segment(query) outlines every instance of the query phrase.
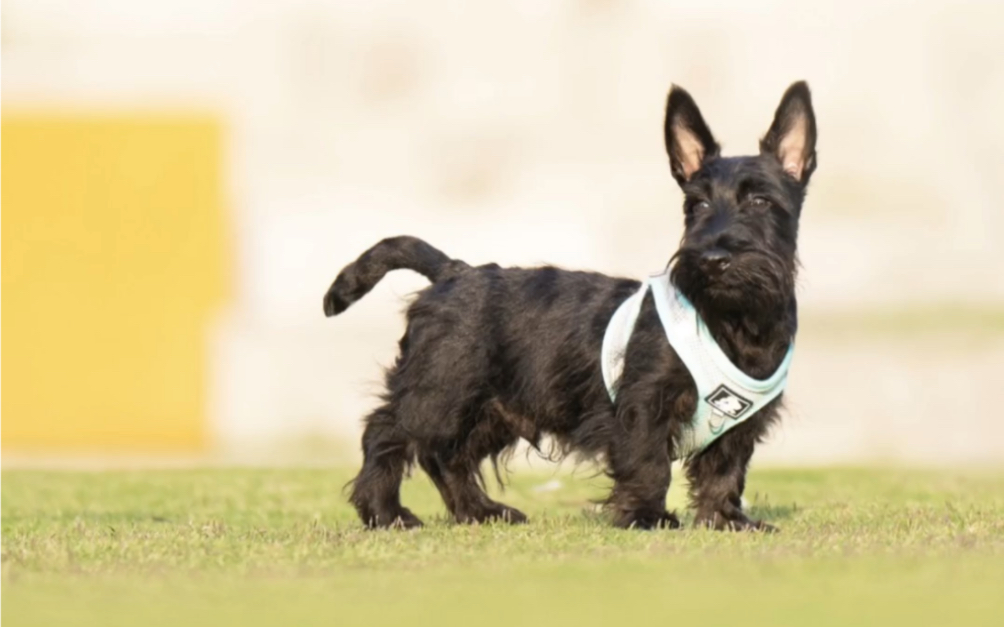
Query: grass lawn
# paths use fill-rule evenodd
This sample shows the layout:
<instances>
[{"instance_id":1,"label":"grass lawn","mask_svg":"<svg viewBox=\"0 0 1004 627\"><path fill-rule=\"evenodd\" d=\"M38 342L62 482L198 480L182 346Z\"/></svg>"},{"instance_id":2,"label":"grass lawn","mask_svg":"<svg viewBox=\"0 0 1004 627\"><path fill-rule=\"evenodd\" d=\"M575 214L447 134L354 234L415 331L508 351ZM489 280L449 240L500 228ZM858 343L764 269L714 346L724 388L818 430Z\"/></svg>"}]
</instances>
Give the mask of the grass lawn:
<instances>
[{"instance_id":1,"label":"grass lawn","mask_svg":"<svg viewBox=\"0 0 1004 627\"><path fill-rule=\"evenodd\" d=\"M757 514L782 527L780 535L732 534L698 530L644 532L613 530L591 509L590 500L604 494L605 481L582 471L574 475L515 472L503 499L531 515L530 525L469 527L448 524L434 488L419 474L405 485L404 500L429 526L414 532L365 532L359 526L340 491L351 471L328 469L211 469L88 472L9 470L2 474L2 618L4 625L380 625L607 625L684 623L718 625L1004 625L1004 475L872 469L766 470L751 474L747 495ZM673 488L670 505L681 505L680 488Z\"/></svg>"}]
</instances>

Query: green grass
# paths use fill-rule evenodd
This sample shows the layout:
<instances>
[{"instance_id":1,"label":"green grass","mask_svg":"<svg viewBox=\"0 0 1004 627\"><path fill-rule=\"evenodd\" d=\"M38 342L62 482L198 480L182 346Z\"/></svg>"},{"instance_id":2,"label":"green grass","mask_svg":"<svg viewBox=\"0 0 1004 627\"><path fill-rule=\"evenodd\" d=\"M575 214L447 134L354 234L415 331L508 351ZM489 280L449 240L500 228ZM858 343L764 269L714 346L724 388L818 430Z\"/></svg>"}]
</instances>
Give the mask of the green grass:
<instances>
[{"instance_id":1,"label":"green grass","mask_svg":"<svg viewBox=\"0 0 1004 627\"><path fill-rule=\"evenodd\" d=\"M380 625L610 625L683 622L717 625L877 625L882 624L997 625L1004 616L1004 476L856 469L753 472L747 489L756 513L783 528L779 535L733 534L696 530L640 532L611 529L589 503L604 492L604 482L582 471L574 476L516 473L503 499L531 514L531 525L467 527L448 524L433 488L420 476L405 484L404 501L429 524L416 532L364 532L340 493L349 471L312 469L215 469L191 470L84 472L4 471L2 477L2 619L5 625ZM679 503L678 487L669 500Z\"/></svg>"}]
</instances>

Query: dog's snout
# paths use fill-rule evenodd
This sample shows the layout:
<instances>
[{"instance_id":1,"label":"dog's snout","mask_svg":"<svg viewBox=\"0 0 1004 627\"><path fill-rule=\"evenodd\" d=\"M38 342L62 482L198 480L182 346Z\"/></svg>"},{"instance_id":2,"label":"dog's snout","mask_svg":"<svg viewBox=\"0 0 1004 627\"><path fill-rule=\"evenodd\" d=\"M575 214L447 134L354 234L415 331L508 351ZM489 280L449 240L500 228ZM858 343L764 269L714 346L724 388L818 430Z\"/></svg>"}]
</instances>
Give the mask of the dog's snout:
<instances>
[{"instance_id":1,"label":"dog's snout","mask_svg":"<svg viewBox=\"0 0 1004 627\"><path fill-rule=\"evenodd\" d=\"M701 254L700 261L702 269L709 275L719 275L727 269L731 261L731 254L727 251L720 248L712 248L705 251Z\"/></svg>"}]
</instances>

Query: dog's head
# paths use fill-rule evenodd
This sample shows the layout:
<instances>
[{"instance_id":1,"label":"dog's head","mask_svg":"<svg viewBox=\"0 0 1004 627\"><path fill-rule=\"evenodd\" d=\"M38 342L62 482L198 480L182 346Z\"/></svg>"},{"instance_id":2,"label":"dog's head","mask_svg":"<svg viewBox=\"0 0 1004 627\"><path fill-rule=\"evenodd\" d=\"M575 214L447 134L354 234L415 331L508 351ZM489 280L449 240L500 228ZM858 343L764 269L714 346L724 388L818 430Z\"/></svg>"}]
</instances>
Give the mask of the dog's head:
<instances>
[{"instance_id":1,"label":"dog's head","mask_svg":"<svg viewBox=\"0 0 1004 627\"><path fill-rule=\"evenodd\" d=\"M796 246L798 223L807 184L816 166L816 126L808 85L798 81L785 92L771 125L761 142L759 156L720 157L720 150L691 95L675 85L669 93L665 124L665 140L673 176L684 191L685 230L682 243L672 262L672 281L701 311L740 311L754 315L768 315L792 303L797 265Z\"/></svg>"}]
</instances>

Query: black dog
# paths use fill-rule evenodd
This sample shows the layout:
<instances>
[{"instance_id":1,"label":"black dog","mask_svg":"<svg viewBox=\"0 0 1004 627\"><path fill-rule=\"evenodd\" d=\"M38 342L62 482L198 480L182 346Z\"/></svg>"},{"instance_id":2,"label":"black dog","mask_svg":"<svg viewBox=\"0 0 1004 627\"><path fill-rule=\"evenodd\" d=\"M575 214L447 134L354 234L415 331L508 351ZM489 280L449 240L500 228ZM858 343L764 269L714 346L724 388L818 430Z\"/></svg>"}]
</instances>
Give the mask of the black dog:
<instances>
[{"instance_id":1,"label":"black dog","mask_svg":"<svg viewBox=\"0 0 1004 627\"><path fill-rule=\"evenodd\" d=\"M405 236L382 240L341 272L324 298L325 314L333 317L367 293L388 271L405 268L421 273L432 282L409 307L398 359L387 375L383 404L367 417L363 439L364 465L352 485L351 500L367 527L416 527L422 522L400 503L399 490L404 474L416 459L438 488L451 514L460 522L525 521L524 513L488 498L479 466L488 457L495 464L523 438L536 447L544 435L552 436L562 450L603 459L615 484L606 502L617 527L678 527L679 521L664 507L679 434L696 410L695 382L667 340L649 292L627 347L616 402L612 402L601 375L600 354L605 329L618 305L639 289L639 281L548 267L528 269L472 266L451 258L419 239ZM724 158L690 94L676 86L669 92L664 136L673 175L684 191L685 235L672 259L671 282L690 300L729 359L745 373L760 380L772 375L784 358L796 334L795 272L798 223L807 183L815 167L816 126L807 84L799 81L786 91L757 156ZM778 416L780 397L686 461L697 524L722 529L773 529L770 525L749 519L740 507L746 472L755 446Z\"/></svg>"}]
</instances>

